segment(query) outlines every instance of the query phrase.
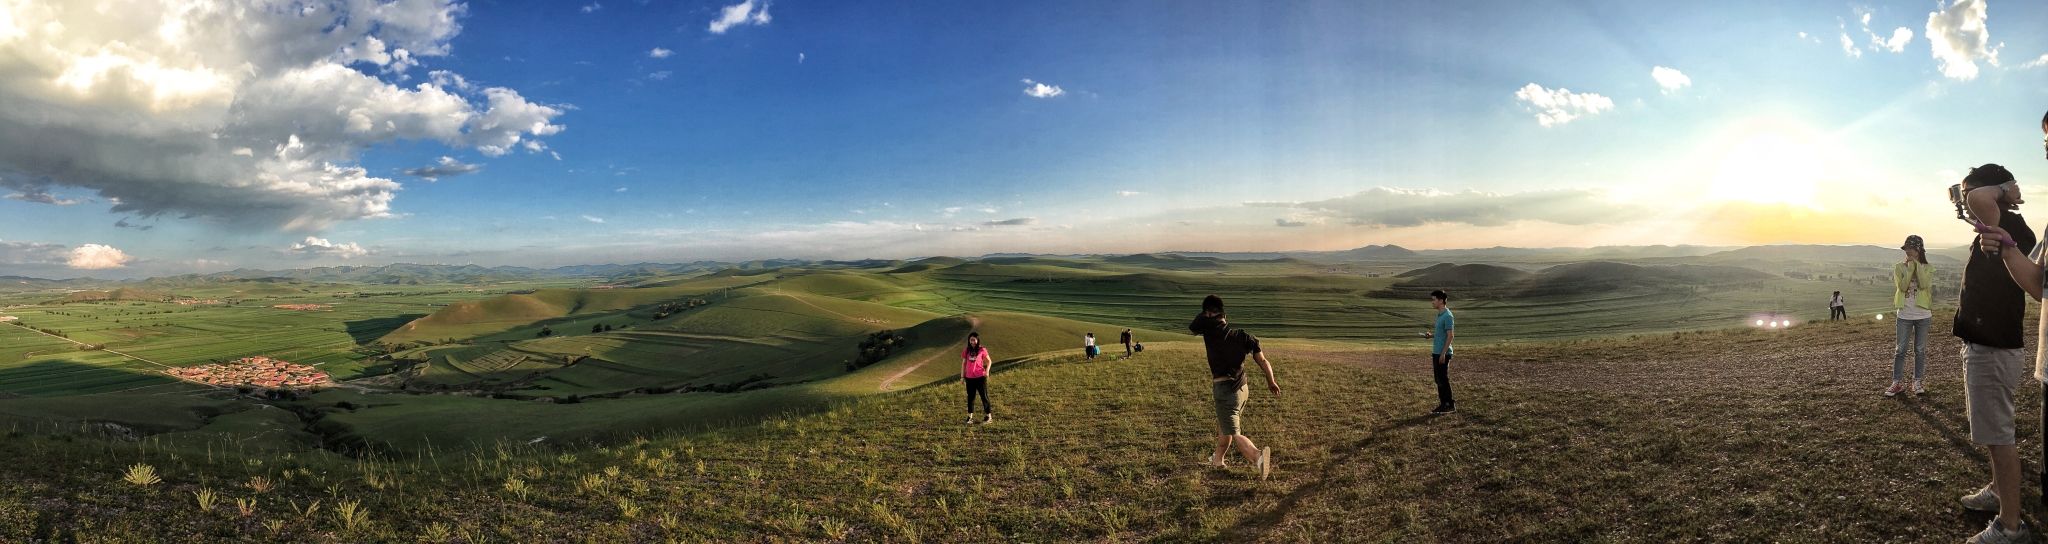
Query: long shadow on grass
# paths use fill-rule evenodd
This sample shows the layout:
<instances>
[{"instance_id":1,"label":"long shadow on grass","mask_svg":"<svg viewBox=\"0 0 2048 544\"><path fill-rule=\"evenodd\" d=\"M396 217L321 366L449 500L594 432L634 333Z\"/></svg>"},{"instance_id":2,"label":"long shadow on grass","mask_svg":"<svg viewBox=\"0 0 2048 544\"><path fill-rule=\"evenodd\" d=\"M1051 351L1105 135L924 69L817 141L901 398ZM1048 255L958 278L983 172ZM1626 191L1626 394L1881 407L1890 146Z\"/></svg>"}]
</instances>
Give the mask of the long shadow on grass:
<instances>
[{"instance_id":1,"label":"long shadow on grass","mask_svg":"<svg viewBox=\"0 0 2048 544\"><path fill-rule=\"evenodd\" d=\"M1332 471L1341 464L1349 463L1353 458L1362 453L1389 433L1418 425L1439 416L1425 414L1394 421L1368 432L1365 437L1345 447L1331 450L1331 460L1324 464L1316 478L1290 492L1273 508L1265 512L1246 517L1223 533L1225 541L1244 541L1253 539L1253 533L1273 527L1285 519L1288 513L1293 511L1299 501L1322 492L1333 479Z\"/></svg>"},{"instance_id":2,"label":"long shadow on grass","mask_svg":"<svg viewBox=\"0 0 2048 544\"><path fill-rule=\"evenodd\" d=\"M1957 427L1967 425L1959 422L1959 418L1951 412L1937 408L1930 408L1930 403L1920 401L1916 399L1907 399L1904 404L1930 428L1942 435L1958 452L1978 463L1988 463L1988 457L1979 447L1956 431ZM1943 413L1937 414L1937 409Z\"/></svg>"},{"instance_id":3,"label":"long shadow on grass","mask_svg":"<svg viewBox=\"0 0 2048 544\"><path fill-rule=\"evenodd\" d=\"M346 331L357 345L366 345L402 326L426 315L427 314L405 314L396 316L349 321L344 323Z\"/></svg>"}]
</instances>

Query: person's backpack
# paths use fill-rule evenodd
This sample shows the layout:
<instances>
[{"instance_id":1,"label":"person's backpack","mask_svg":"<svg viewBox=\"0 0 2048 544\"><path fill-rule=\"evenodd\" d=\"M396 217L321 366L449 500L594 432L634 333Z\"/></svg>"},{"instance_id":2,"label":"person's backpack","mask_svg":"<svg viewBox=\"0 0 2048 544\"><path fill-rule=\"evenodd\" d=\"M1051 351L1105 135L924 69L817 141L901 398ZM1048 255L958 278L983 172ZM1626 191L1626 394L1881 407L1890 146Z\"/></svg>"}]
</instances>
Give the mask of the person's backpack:
<instances>
[{"instance_id":1,"label":"person's backpack","mask_svg":"<svg viewBox=\"0 0 2048 544\"><path fill-rule=\"evenodd\" d=\"M1133 345L1133 352L1141 352L1145 349L1142 343L1138 343Z\"/></svg>"}]
</instances>

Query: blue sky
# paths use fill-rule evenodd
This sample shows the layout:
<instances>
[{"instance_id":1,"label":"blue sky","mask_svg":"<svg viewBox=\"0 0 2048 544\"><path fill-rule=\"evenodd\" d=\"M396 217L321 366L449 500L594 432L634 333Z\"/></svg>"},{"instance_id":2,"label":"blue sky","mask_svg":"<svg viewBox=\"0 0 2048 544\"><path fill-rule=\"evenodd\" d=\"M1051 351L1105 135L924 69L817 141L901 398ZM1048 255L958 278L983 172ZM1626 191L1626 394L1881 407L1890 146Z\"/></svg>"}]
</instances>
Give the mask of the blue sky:
<instances>
[{"instance_id":1,"label":"blue sky","mask_svg":"<svg viewBox=\"0 0 2048 544\"><path fill-rule=\"evenodd\" d=\"M1 147L0 190L0 274L129 276L259 267L426 262L531 265L783 257L848 258L1013 252L1336 249L1389 242L1419 248L1629 244L1892 243L1910 231L1943 245L1966 241L1941 192L1972 164L2004 162L2026 182L2048 173L2033 124L2048 104L2048 35L2048 6L2010 1L1860 3L1694 2L1235 3L1225 2L1082 3L617 2L547 3L339 0L300 10L252 0L240 12L210 12L171 2L110 16L81 5L0 3L0 76ZM51 21L86 32L47 33ZM1545 122L1546 99L1565 101Z\"/></svg>"}]
</instances>

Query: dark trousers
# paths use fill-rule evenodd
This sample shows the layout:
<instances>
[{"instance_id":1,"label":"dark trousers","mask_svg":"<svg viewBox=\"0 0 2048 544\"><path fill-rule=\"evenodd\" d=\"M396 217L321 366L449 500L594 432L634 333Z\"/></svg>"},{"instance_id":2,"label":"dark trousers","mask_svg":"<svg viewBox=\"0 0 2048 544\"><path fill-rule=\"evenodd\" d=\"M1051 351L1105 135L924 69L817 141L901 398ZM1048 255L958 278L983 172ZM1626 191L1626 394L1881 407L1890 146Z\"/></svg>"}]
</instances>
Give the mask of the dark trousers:
<instances>
[{"instance_id":1,"label":"dark trousers","mask_svg":"<svg viewBox=\"0 0 2048 544\"><path fill-rule=\"evenodd\" d=\"M981 401L984 413L992 413L988 396L987 383L987 376L979 378L965 378L967 397L967 411L971 414L974 410L974 402L978 394Z\"/></svg>"},{"instance_id":2,"label":"dark trousers","mask_svg":"<svg viewBox=\"0 0 2048 544\"><path fill-rule=\"evenodd\" d=\"M1842 320L1847 318L1846 309L1845 307L1831 307L1830 320Z\"/></svg>"},{"instance_id":3,"label":"dark trousers","mask_svg":"<svg viewBox=\"0 0 2048 544\"><path fill-rule=\"evenodd\" d=\"M1125 355L1127 358L1132 356L1134 353L1132 349L1132 344L1128 342L1123 343L1126 353Z\"/></svg>"},{"instance_id":4,"label":"dark trousers","mask_svg":"<svg viewBox=\"0 0 2048 544\"><path fill-rule=\"evenodd\" d=\"M1454 401L1448 375L1448 366L1454 354L1446 353L1444 354L1432 354L1431 357L1434 376L1440 403L1445 406L1454 406Z\"/></svg>"}]
</instances>

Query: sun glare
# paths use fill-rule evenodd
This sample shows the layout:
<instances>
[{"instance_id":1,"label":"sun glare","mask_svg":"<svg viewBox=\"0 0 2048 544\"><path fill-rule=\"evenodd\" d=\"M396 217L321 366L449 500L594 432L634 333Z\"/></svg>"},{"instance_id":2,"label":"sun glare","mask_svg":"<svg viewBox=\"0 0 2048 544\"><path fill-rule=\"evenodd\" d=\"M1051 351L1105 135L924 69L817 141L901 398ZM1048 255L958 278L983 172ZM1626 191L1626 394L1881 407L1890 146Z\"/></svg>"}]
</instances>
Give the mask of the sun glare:
<instances>
[{"instance_id":1,"label":"sun glare","mask_svg":"<svg viewBox=\"0 0 2048 544\"><path fill-rule=\"evenodd\" d=\"M1714 200L1774 204L1813 205L1818 201L1819 182L1827 173L1824 167L1827 155L1813 132L1791 123L1769 122L1754 124L1737 131L1728 139L1711 182L1708 196Z\"/></svg>"}]
</instances>

